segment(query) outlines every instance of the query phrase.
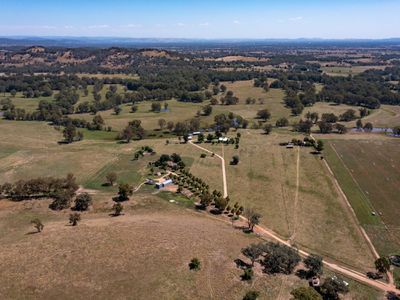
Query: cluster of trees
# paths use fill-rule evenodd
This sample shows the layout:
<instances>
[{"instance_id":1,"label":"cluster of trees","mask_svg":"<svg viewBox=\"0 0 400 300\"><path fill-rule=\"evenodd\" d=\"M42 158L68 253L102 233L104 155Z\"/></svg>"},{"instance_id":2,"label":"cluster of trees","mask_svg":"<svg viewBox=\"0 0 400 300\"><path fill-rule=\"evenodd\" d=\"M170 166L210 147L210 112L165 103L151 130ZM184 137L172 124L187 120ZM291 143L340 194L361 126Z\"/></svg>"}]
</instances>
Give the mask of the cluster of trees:
<instances>
[{"instance_id":1,"label":"cluster of trees","mask_svg":"<svg viewBox=\"0 0 400 300\"><path fill-rule=\"evenodd\" d=\"M347 129L345 125L338 123L332 123L330 119L326 119L324 118L319 121L315 123L311 120L313 119L308 119L304 120L302 119L297 123L293 125L293 129L296 131L306 133L308 134L312 132L311 131L312 127L316 124L319 128L319 132L324 134L333 132L335 129L337 133L342 134L346 133ZM331 114L326 114L329 115Z\"/></svg>"},{"instance_id":2,"label":"cluster of trees","mask_svg":"<svg viewBox=\"0 0 400 300\"><path fill-rule=\"evenodd\" d=\"M133 194L133 187L130 185L126 183L120 183L118 187L118 196L113 198L114 201L117 202L121 202L128 201L130 196Z\"/></svg>"},{"instance_id":3,"label":"cluster of trees","mask_svg":"<svg viewBox=\"0 0 400 300\"><path fill-rule=\"evenodd\" d=\"M363 129L366 132L371 132L373 129L373 124L370 122L368 122L364 124L363 123L360 119L358 120L357 120L356 124L356 128L359 130Z\"/></svg>"},{"instance_id":4,"label":"cluster of trees","mask_svg":"<svg viewBox=\"0 0 400 300\"><path fill-rule=\"evenodd\" d=\"M320 101L331 101L339 104L343 103L351 105L363 106L370 109L379 108L381 104L400 105L400 93L394 93L385 83L382 79L373 78L373 80L367 75L371 73L365 73L367 74L362 74L352 77L329 77L322 90L319 94Z\"/></svg>"},{"instance_id":5,"label":"cluster of trees","mask_svg":"<svg viewBox=\"0 0 400 300\"><path fill-rule=\"evenodd\" d=\"M68 123L65 127L63 131L64 142L69 144L75 141L81 141L83 138L83 134L82 132L77 130L76 126L71 123Z\"/></svg>"},{"instance_id":6,"label":"cluster of trees","mask_svg":"<svg viewBox=\"0 0 400 300\"><path fill-rule=\"evenodd\" d=\"M142 146L140 149L135 152L134 156L134 160L138 160L140 156L141 157L142 157L147 153L151 155L155 155L157 153L151 147L146 145L147 146Z\"/></svg>"},{"instance_id":7,"label":"cluster of trees","mask_svg":"<svg viewBox=\"0 0 400 300\"><path fill-rule=\"evenodd\" d=\"M254 87L258 87L262 88L266 91L270 90L269 89L269 86L268 81L266 76L262 76L259 78L255 78L254 81Z\"/></svg>"},{"instance_id":8,"label":"cluster of trees","mask_svg":"<svg viewBox=\"0 0 400 300\"><path fill-rule=\"evenodd\" d=\"M277 243L269 242L264 243L252 244L246 247L241 250L242 254L248 258L251 262L251 267L253 267L256 262L261 264L263 267L265 272L269 274L275 274L279 273L286 274L291 274L296 266L298 265L301 260L300 256L297 251L285 245Z\"/></svg>"},{"instance_id":9,"label":"cluster of trees","mask_svg":"<svg viewBox=\"0 0 400 300\"><path fill-rule=\"evenodd\" d=\"M239 102L239 98L233 95L235 94L231 91L227 91L225 95L226 96L221 97L220 99L220 103L223 105L235 105Z\"/></svg>"},{"instance_id":10,"label":"cluster of trees","mask_svg":"<svg viewBox=\"0 0 400 300\"><path fill-rule=\"evenodd\" d=\"M287 90L289 91L286 91L286 95L284 99L285 105L290 108L293 115L297 115L296 116L301 114L304 108L304 104L301 101L296 91L291 90Z\"/></svg>"},{"instance_id":11,"label":"cluster of trees","mask_svg":"<svg viewBox=\"0 0 400 300\"><path fill-rule=\"evenodd\" d=\"M42 198L52 198L53 202L50 204L50 208L56 210L64 209L69 207L74 196L78 188L75 177L71 174L68 174L65 178L43 177L26 180L20 180L14 183L5 183L0 186L0 196L17 201Z\"/></svg>"},{"instance_id":12,"label":"cluster of trees","mask_svg":"<svg viewBox=\"0 0 400 300\"><path fill-rule=\"evenodd\" d=\"M150 167L154 166L159 168L165 170L169 167L173 170L178 170L178 169L182 170L185 168L185 164L182 159L180 155L176 153L174 153L170 155L166 154L162 154L158 160L149 164Z\"/></svg>"},{"instance_id":13,"label":"cluster of trees","mask_svg":"<svg viewBox=\"0 0 400 300\"><path fill-rule=\"evenodd\" d=\"M127 126L118 134L117 139L126 141L128 144L132 139L136 140L140 140L144 138L146 134L146 132L142 126L141 125L141 121L139 120L134 120L129 122Z\"/></svg>"},{"instance_id":14,"label":"cluster of trees","mask_svg":"<svg viewBox=\"0 0 400 300\"><path fill-rule=\"evenodd\" d=\"M231 127L236 129L241 128L247 128L248 124L248 121L239 115L236 115L231 112L227 113L229 114L225 114L223 113L219 114L214 117L215 124L214 127L215 127L217 131L222 131L220 132L227 133Z\"/></svg>"},{"instance_id":15,"label":"cluster of trees","mask_svg":"<svg viewBox=\"0 0 400 300\"><path fill-rule=\"evenodd\" d=\"M279 243L268 242L251 244L241 250L241 253L250 260L250 264L245 264L242 280L252 280L253 274L252 269L257 262L264 268L264 272L270 274L284 274L288 275L292 273L302 260L299 254L297 250ZM304 299L339 299L339 293L348 293L348 288L340 278L334 277L328 277L322 285L314 287L301 287L293 290L291 293L294 298L299 300ZM311 254L303 259L303 263L307 270L299 270L295 273L301 278L310 279L316 276L319 277L323 274L323 261L321 256L315 254Z\"/></svg>"}]
</instances>

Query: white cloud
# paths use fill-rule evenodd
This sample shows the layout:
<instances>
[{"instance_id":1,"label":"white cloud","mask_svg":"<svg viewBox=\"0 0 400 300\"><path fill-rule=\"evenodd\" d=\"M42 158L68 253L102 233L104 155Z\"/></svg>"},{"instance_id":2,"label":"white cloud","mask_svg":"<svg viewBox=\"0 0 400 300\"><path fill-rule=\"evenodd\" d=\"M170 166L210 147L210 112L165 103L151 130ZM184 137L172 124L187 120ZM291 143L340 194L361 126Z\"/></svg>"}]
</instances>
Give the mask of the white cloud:
<instances>
[{"instance_id":1,"label":"white cloud","mask_svg":"<svg viewBox=\"0 0 400 300\"><path fill-rule=\"evenodd\" d=\"M176 24L178 27L182 27L186 25L185 24L180 22Z\"/></svg>"},{"instance_id":2,"label":"white cloud","mask_svg":"<svg viewBox=\"0 0 400 300\"><path fill-rule=\"evenodd\" d=\"M303 17L302 16L299 16L295 17L289 18L289 21L295 22L303 20Z\"/></svg>"},{"instance_id":3,"label":"white cloud","mask_svg":"<svg viewBox=\"0 0 400 300\"><path fill-rule=\"evenodd\" d=\"M209 22L203 22L205 23L200 23L199 26L204 27L208 27L210 25Z\"/></svg>"},{"instance_id":4,"label":"white cloud","mask_svg":"<svg viewBox=\"0 0 400 300\"><path fill-rule=\"evenodd\" d=\"M128 25L124 25L121 27L132 28L141 28L142 26L142 24L126 24Z\"/></svg>"},{"instance_id":5,"label":"white cloud","mask_svg":"<svg viewBox=\"0 0 400 300\"><path fill-rule=\"evenodd\" d=\"M237 20L234 20L233 23L235 24L239 24L241 23Z\"/></svg>"},{"instance_id":6,"label":"white cloud","mask_svg":"<svg viewBox=\"0 0 400 300\"><path fill-rule=\"evenodd\" d=\"M110 26L105 24L101 24L103 25L91 25L87 27L90 29L101 29L110 28Z\"/></svg>"},{"instance_id":7,"label":"white cloud","mask_svg":"<svg viewBox=\"0 0 400 300\"><path fill-rule=\"evenodd\" d=\"M71 25L66 25L65 24L64 29L72 29L75 27Z\"/></svg>"}]
</instances>

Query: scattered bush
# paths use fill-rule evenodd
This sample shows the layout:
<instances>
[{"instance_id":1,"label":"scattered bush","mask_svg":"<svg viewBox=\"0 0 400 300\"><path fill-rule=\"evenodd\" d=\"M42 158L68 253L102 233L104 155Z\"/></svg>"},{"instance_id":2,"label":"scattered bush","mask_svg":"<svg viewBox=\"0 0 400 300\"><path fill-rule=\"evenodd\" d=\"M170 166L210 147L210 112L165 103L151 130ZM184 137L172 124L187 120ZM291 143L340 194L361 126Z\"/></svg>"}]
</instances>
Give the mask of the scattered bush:
<instances>
[{"instance_id":1,"label":"scattered bush","mask_svg":"<svg viewBox=\"0 0 400 300\"><path fill-rule=\"evenodd\" d=\"M248 291L243 298L243 300L255 300L259 297L260 293L257 291Z\"/></svg>"},{"instance_id":2,"label":"scattered bush","mask_svg":"<svg viewBox=\"0 0 400 300\"><path fill-rule=\"evenodd\" d=\"M115 172L111 172L106 175L107 184L111 186L113 186L117 179L117 174Z\"/></svg>"},{"instance_id":3,"label":"scattered bush","mask_svg":"<svg viewBox=\"0 0 400 300\"><path fill-rule=\"evenodd\" d=\"M245 269L243 274L241 276L242 280L247 281L253 280L252 279L254 275L254 272L252 268L248 268L246 269Z\"/></svg>"},{"instance_id":4,"label":"scattered bush","mask_svg":"<svg viewBox=\"0 0 400 300\"><path fill-rule=\"evenodd\" d=\"M194 258L190 261L189 266L190 270L194 270L196 271L200 270L201 266L201 263L199 259L198 258Z\"/></svg>"},{"instance_id":5,"label":"scattered bush","mask_svg":"<svg viewBox=\"0 0 400 300\"><path fill-rule=\"evenodd\" d=\"M239 162L239 157L240 156L237 155L233 156L231 161L231 165L237 165Z\"/></svg>"},{"instance_id":6,"label":"scattered bush","mask_svg":"<svg viewBox=\"0 0 400 300\"><path fill-rule=\"evenodd\" d=\"M115 203L113 206L114 214L112 215L116 216L120 216L123 210L123 205L120 203Z\"/></svg>"},{"instance_id":7,"label":"scattered bush","mask_svg":"<svg viewBox=\"0 0 400 300\"><path fill-rule=\"evenodd\" d=\"M92 202L92 200L91 196L87 193L84 193L80 194L76 197L75 202L74 210L81 211L85 211L88 209Z\"/></svg>"},{"instance_id":8,"label":"scattered bush","mask_svg":"<svg viewBox=\"0 0 400 300\"><path fill-rule=\"evenodd\" d=\"M32 220L31 221L31 225L32 223L34 227L37 231L39 233L43 230L44 226L40 220L41 219L36 218Z\"/></svg>"},{"instance_id":9,"label":"scattered bush","mask_svg":"<svg viewBox=\"0 0 400 300\"><path fill-rule=\"evenodd\" d=\"M69 218L69 222L72 226L76 226L81 219L81 217L79 213L73 213L71 214L70 214Z\"/></svg>"}]
</instances>

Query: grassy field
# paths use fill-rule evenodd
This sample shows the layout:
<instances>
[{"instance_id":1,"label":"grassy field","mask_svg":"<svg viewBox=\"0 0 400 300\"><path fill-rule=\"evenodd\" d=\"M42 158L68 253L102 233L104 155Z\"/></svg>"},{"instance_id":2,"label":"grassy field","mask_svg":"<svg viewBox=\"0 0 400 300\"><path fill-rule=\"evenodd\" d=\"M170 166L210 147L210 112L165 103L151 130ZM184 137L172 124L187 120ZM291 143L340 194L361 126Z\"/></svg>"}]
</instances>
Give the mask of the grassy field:
<instances>
[{"instance_id":1,"label":"grassy field","mask_svg":"<svg viewBox=\"0 0 400 300\"><path fill-rule=\"evenodd\" d=\"M0 182L44 176L64 176L71 171L83 187L92 190L94 200L93 211L84 214L82 223L76 228L66 226L69 211L53 212L48 210L49 201L29 201L18 203L0 201L0 275L3 279L0 295L14 299L18 293L24 298L55 298L63 290L66 298L87 297L105 298L116 297L136 292L135 297L180 299L197 298L240 299L249 285L238 280L240 272L233 263L241 248L256 239L190 210L175 209L176 205L168 202L171 198L184 207L191 207L192 203L170 193L156 194L154 188L144 187L126 205L126 215L120 218L112 218L108 216L117 187L103 187L105 173L116 171L120 182L127 182L136 187L148 176L147 163L155 158L148 156L133 162L133 152L145 145L151 146L158 154L180 153L191 172L207 181L212 189L222 190L221 165L218 157L200 157L201 151L188 144L179 144L174 137L167 146L164 139L152 139L120 145L110 138L113 133L103 132L85 132L86 140L68 145L58 145L61 133L45 123L0 121ZM287 238L295 234L296 245L363 271L370 269L373 260L346 207L332 184L332 180L318 158L310 154L308 148L300 151L300 180L298 203L294 201L296 190L296 168L297 152L277 145L293 138L293 134L276 131L269 137L256 130L243 130L240 148L236 151L233 146L205 145L218 154L224 152L227 162L234 153L240 155L240 165L227 167L228 189L232 202L238 201L246 207L254 207L263 214L262 223ZM306 284L294 276L265 276L256 280L250 285L263 293L261 299L287 299L293 287ZM376 300L378 293L352 282L352 299L368 299L366 295L373 295ZM45 233L38 235L27 234L32 230L29 221L37 215L45 222ZM187 263L194 256L198 256L204 264L201 273L187 272ZM181 105L196 105L171 101L171 114ZM153 123L160 114L141 112L154 117ZM49 256L57 251L59 256ZM195 285L207 288L195 289Z\"/></svg>"},{"instance_id":2,"label":"grassy field","mask_svg":"<svg viewBox=\"0 0 400 300\"><path fill-rule=\"evenodd\" d=\"M296 186L296 173L297 149L290 150L278 144L290 140L295 136L289 134L275 133L269 136L264 135L259 131L247 130L242 132L240 147L237 151L232 145L224 147L224 154L228 164L233 155L239 155L240 163L236 166L227 166L228 187L229 195L233 203L237 201L247 207L254 207L263 215L262 224L272 229L287 239L295 234L295 242L308 250L339 261L364 271L372 267L373 258L350 213L348 208L333 184L333 180L318 157L310 154L310 149L301 149L300 154L299 194L297 204L295 200ZM218 154L222 154L221 146L206 145L206 147ZM355 257L353 253L363 253Z\"/></svg>"},{"instance_id":3,"label":"grassy field","mask_svg":"<svg viewBox=\"0 0 400 300\"><path fill-rule=\"evenodd\" d=\"M205 169L212 171L214 167L219 171L218 159L209 157L202 160L197 153L194 153L189 145L177 145L177 139L171 142L167 147L164 140L147 140L125 144L120 144L113 140L109 140L108 132L89 131L85 132L96 136L91 139L86 139L81 142L68 145L59 145L58 141L62 139L61 133L45 123L37 122L0 121L0 182L13 181L26 178L28 173L30 177L45 176L64 176L70 172L77 176L78 182L88 188L99 189L111 189L102 187L106 173L113 171L118 173L120 182L128 182L133 185L138 185L147 174L145 167L150 160L155 160L155 157L145 157L137 161L132 160L136 150L145 145L150 145L159 153L171 154L175 152L180 153L188 166L192 166L194 171ZM215 172L217 178L220 174Z\"/></svg>"},{"instance_id":4,"label":"grassy field","mask_svg":"<svg viewBox=\"0 0 400 300\"><path fill-rule=\"evenodd\" d=\"M376 127L387 128L391 128L395 126L399 126L400 124L400 106L382 105L381 105L380 109L379 109L374 113L370 115L363 119L364 122L370 122Z\"/></svg>"},{"instance_id":5,"label":"grassy field","mask_svg":"<svg viewBox=\"0 0 400 300\"><path fill-rule=\"evenodd\" d=\"M295 117L291 115L290 109L286 108L283 102L284 95L284 91L280 89L271 89L267 93L261 88L254 88L252 79L247 81L239 81L232 83L225 83L228 89L233 91L239 99L239 104L230 106L219 105L213 106L213 111L211 115L207 117L200 117L201 124L206 127L214 122L214 118L215 114L232 112L241 116L252 123L258 123L256 115L259 110L267 108L271 113L270 123L274 124L276 120L282 117L288 118L291 123L298 121L300 117ZM178 122L187 120L194 117L199 110L210 101L205 101L202 103L185 103L174 100L168 100L168 111L159 113L151 112L151 102L143 102L138 104L138 111L135 113L130 113L131 105L121 105L122 111L119 115L115 115L113 110L104 111L99 113L105 120L107 125L112 127L114 131L119 131L125 127L127 123L133 119L140 119L145 129L159 137L162 133L153 131L159 128L158 124L158 120L162 118L168 121ZM381 108L372 111L370 116L364 118L364 122L372 122L375 127L392 127L400 124L400 107L396 106L382 105ZM307 112L328 113L333 113L340 115L349 109L353 109L357 111L359 107L344 105L335 105L331 103L319 102L310 107L306 107L301 116L304 117ZM54 99L54 95L50 97L31 98L31 99L24 98L20 92L16 97L12 97L8 94L4 95L0 95L0 100L9 97L17 108L22 108L29 112L35 111L40 100L45 100L50 101ZM81 90L78 104L86 101L93 102L92 86L88 86L89 95L85 96ZM77 114L73 117L90 120L94 117L90 114ZM257 104L251 105L244 104L248 96L257 100ZM100 93L103 100L110 85L105 85ZM98 133L92 133L86 132L89 138L99 139ZM104 134L99 138L114 138L116 134ZM124 89L122 85L117 85L118 93L124 93ZM345 122L348 127L355 127L355 121L351 122ZM263 99L263 104L259 104L257 99ZM321 89L322 85L317 85L317 90Z\"/></svg>"},{"instance_id":6,"label":"grassy field","mask_svg":"<svg viewBox=\"0 0 400 300\"><path fill-rule=\"evenodd\" d=\"M15 97L12 97L10 93L0 94L0 100L8 98L10 98L17 109L18 108L25 109L27 113L28 112L32 112L36 110L37 110L39 102L42 100L52 101L54 98L53 96L47 97L30 98L26 98L21 94L23 93L17 93Z\"/></svg>"},{"instance_id":7,"label":"grassy field","mask_svg":"<svg viewBox=\"0 0 400 300\"><path fill-rule=\"evenodd\" d=\"M345 208L320 162L306 150L301 152L301 169L298 205L293 202L296 186L296 153L279 146L279 142L290 140L294 136L274 133L271 137L263 135L258 131L248 130L243 132L240 150L234 150L232 145L224 147L227 160L236 153L240 154L241 162L238 167L228 166L228 188L232 201L238 201L247 207L254 206L263 214L263 223L285 237L290 237L295 230L297 243L319 253L338 259L362 269L370 267L370 258L368 252L357 260L352 259L352 253L362 251L363 242L357 234ZM177 143L177 139L172 140L168 146L163 139L145 140L128 144L119 144L114 141L87 140L69 145L58 145L61 134L46 124L35 122L17 122L1 121L2 134L0 158L0 181L12 181L25 178L28 173L30 177L45 176L64 176L68 173L73 173L77 176L78 182L86 188L115 193L117 187L103 187L106 173L116 170L120 182L127 182L137 187L148 175L145 167L151 158L146 157L136 161L132 160L134 151L144 145L150 145L158 154L179 152L190 167L192 173L206 180L212 189L222 190L221 168L219 158L209 156L200 159L201 152L189 144L183 145ZM215 153L221 153L223 146L214 146ZM313 226L314 221L318 223L318 227Z\"/></svg>"},{"instance_id":8,"label":"grassy field","mask_svg":"<svg viewBox=\"0 0 400 300\"><path fill-rule=\"evenodd\" d=\"M326 153L326 157L342 188L346 194L354 209L360 222L365 228L372 239L378 251L383 255L392 254L398 251L400 245L399 216L399 208L396 201L398 198L398 189L400 182L400 167L396 158L396 153L398 153L399 141L392 139L378 139L376 140L372 138L363 140L337 140L329 142ZM372 216L372 212L376 212L376 216Z\"/></svg>"},{"instance_id":9,"label":"grassy field","mask_svg":"<svg viewBox=\"0 0 400 300\"><path fill-rule=\"evenodd\" d=\"M290 109L286 108L283 103L284 91L280 89L270 89L267 93L261 88L254 88L252 79L247 81L239 81L232 83L225 83L227 89L233 91L235 95L239 98L239 104L226 108L231 111L240 115L245 118L253 121L256 117L257 111L266 108L270 110L271 114L271 120L273 123L279 118L284 117L289 118L291 115ZM257 100L257 104L251 105L246 105L245 102L248 97L254 98ZM258 104L258 99L262 99L264 102L264 104Z\"/></svg>"},{"instance_id":10,"label":"grassy field","mask_svg":"<svg viewBox=\"0 0 400 300\"><path fill-rule=\"evenodd\" d=\"M111 298L154 299L241 299L248 289L259 290L262 300L277 299L289 299L291 290L299 286L306 286L307 282L293 275L266 276L257 268L255 278L250 284L240 280L241 270L236 267L234 260L240 256L240 249L250 243L259 242L257 238L234 229L228 224L220 222L206 215L178 207L154 195L146 193L140 193L134 195L128 203L124 203L125 209L124 214L117 218L110 217L107 211L112 203L101 198L97 199L95 210L83 214L82 220L77 227L67 226L68 212L50 212L47 208L49 201L29 201L25 203L0 202L0 275L2 279L0 294L3 299L52 299L56 297L64 299L107 299ZM374 290L347 279L350 283L350 293L347 299L379 299L383 295ZM35 217L40 217L46 226L41 234L32 234L33 229L28 222ZM189 270L188 263L194 256L201 260L201 270L196 272Z\"/></svg>"},{"instance_id":11,"label":"grassy field","mask_svg":"<svg viewBox=\"0 0 400 300\"><path fill-rule=\"evenodd\" d=\"M200 120L203 126L211 125L214 121L214 117L216 114L232 112L239 115L252 122L258 122L256 115L259 110L267 108L271 111L272 116L271 121L274 122L281 117L290 117L290 110L284 107L283 100L284 92L279 89L272 89L266 93L260 88L253 88L253 81L240 81L233 83L226 83L228 90L232 90L240 100L239 104L230 106L219 105L213 106L213 111L211 115L207 117L201 117ZM133 119L140 119L144 128L148 130L153 130L159 128L158 121L161 117L167 121L179 122L187 120L194 117L200 109L210 101L205 101L202 103L186 103L175 100L168 100L168 111L157 113L151 111L151 102L147 102L137 103L138 111L134 113L130 113L130 105L121 105L122 111L119 115L115 115L113 110L104 111L99 113L104 119L107 125L116 130L121 130L127 123ZM263 99L264 104L245 105L245 101L249 96L257 99ZM89 113L76 116L89 120L93 118ZM80 101L92 101L92 96L90 92L88 98L81 97Z\"/></svg>"},{"instance_id":12,"label":"grassy field","mask_svg":"<svg viewBox=\"0 0 400 300\"><path fill-rule=\"evenodd\" d=\"M342 76L355 75L363 72L367 70L372 69L382 70L386 68L388 66L377 66L372 65L368 66L341 66L325 67L321 67L324 73L325 73L330 76Z\"/></svg>"}]
</instances>

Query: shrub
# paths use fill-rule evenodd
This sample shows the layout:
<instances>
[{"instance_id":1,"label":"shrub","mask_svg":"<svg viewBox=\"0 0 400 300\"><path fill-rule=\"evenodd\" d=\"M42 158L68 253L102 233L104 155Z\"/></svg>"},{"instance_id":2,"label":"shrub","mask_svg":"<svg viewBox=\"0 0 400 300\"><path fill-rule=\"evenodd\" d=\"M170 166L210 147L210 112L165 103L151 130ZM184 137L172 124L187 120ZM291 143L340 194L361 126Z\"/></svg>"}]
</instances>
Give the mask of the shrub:
<instances>
[{"instance_id":1,"label":"shrub","mask_svg":"<svg viewBox=\"0 0 400 300\"><path fill-rule=\"evenodd\" d=\"M123 210L123 205L120 203L115 203L113 206L114 214L112 215L117 216L121 215L121 213Z\"/></svg>"},{"instance_id":2,"label":"shrub","mask_svg":"<svg viewBox=\"0 0 400 300\"><path fill-rule=\"evenodd\" d=\"M272 128L273 128L271 124L265 124L263 127L263 129L265 133L266 134L270 134L272 130Z\"/></svg>"},{"instance_id":3,"label":"shrub","mask_svg":"<svg viewBox=\"0 0 400 300\"><path fill-rule=\"evenodd\" d=\"M117 179L117 174L115 172L111 172L107 174L106 177L107 183L111 186L113 186Z\"/></svg>"},{"instance_id":4,"label":"shrub","mask_svg":"<svg viewBox=\"0 0 400 300\"><path fill-rule=\"evenodd\" d=\"M70 214L69 218L69 222L72 226L76 226L81 219L81 217L79 213L73 213L71 214Z\"/></svg>"},{"instance_id":5,"label":"shrub","mask_svg":"<svg viewBox=\"0 0 400 300\"><path fill-rule=\"evenodd\" d=\"M118 196L117 201L125 201L129 200L129 195L130 197L133 193L133 187L128 184L120 184L119 187Z\"/></svg>"},{"instance_id":6,"label":"shrub","mask_svg":"<svg viewBox=\"0 0 400 300\"><path fill-rule=\"evenodd\" d=\"M248 291L244 297L243 296L243 300L256 300L259 296L260 295L258 291Z\"/></svg>"},{"instance_id":7,"label":"shrub","mask_svg":"<svg viewBox=\"0 0 400 300\"><path fill-rule=\"evenodd\" d=\"M194 271L200 270L201 266L201 263L199 259L198 258L194 258L190 261L189 266L190 270L196 270Z\"/></svg>"},{"instance_id":8,"label":"shrub","mask_svg":"<svg viewBox=\"0 0 400 300\"><path fill-rule=\"evenodd\" d=\"M236 155L232 157L231 164L233 165L237 165L239 162L239 157L240 156Z\"/></svg>"},{"instance_id":9,"label":"shrub","mask_svg":"<svg viewBox=\"0 0 400 300\"><path fill-rule=\"evenodd\" d=\"M322 300L322 298L320 294L314 289L310 287L300 287L291 291L291 295L293 296L293 300Z\"/></svg>"},{"instance_id":10,"label":"shrub","mask_svg":"<svg viewBox=\"0 0 400 300\"><path fill-rule=\"evenodd\" d=\"M276 127L287 127L289 125L289 121L285 118L281 118L277 120L276 123Z\"/></svg>"},{"instance_id":11,"label":"shrub","mask_svg":"<svg viewBox=\"0 0 400 300\"><path fill-rule=\"evenodd\" d=\"M252 268L248 268L246 269L245 269L243 274L241 276L242 280L247 281L253 280L252 279L254 275L253 269Z\"/></svg>"},{"instance_id":12,"label":"shrub","mask_svg":"<svg viewBox=\"0 0 400 300\"><path fill-rule=\"evenodd\" d=\"M314 254L310 254L307 258L304 259L304 263L307 268L309 269L310 275L311 277L320 274L322 274L322 269L323 265L322 261L322 257L318 255Z\"/></svg>"},{"instance_id":13,"label":"shrub","mask_svg":"<svg viewBox=\"0 0 400 300\"><path fill-rule=\"evenodd\" d=\"M83 193L79 195L78 195L75 200L75 205L74 209L78 211L85 211L88 209L92 202L92 200L91 196L87 193Z\"/></svg>"},{"instance_id":14,"label":"shrub","mask_svg":"<svg viewBox=\"0 0 400 300\"><path fill-rule=\"evenodd\" d=\"M41 233L40 232L43 230L44 226L40 220L41 219L36 218L32 220L31 219L31 224L33 224L33 225L37 231L37 232Z\"/></svg>"},{"instance_id":15,"label":"shrub","mask_svg":"<svg viewBox=\"0 0 400 300\"><path fill-rule=\"evenodd\" d=\"M49 208L53 210L60 210L65 209L69 207L72 199L73 194L69 191L64 190L60 190L56 192L53 202L49 205Z\"/></svg>"}]
</instances>

